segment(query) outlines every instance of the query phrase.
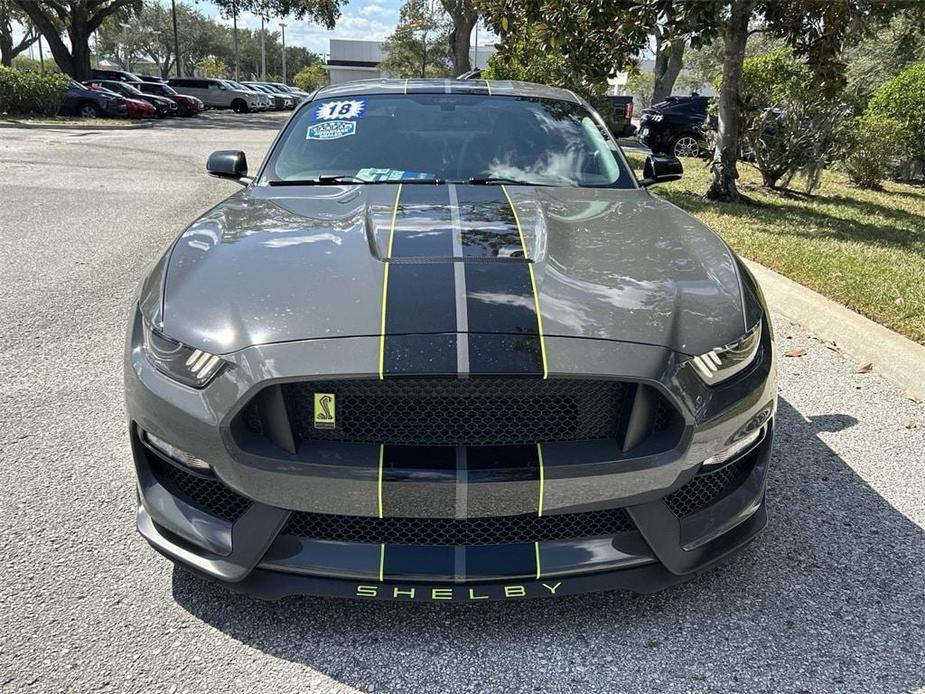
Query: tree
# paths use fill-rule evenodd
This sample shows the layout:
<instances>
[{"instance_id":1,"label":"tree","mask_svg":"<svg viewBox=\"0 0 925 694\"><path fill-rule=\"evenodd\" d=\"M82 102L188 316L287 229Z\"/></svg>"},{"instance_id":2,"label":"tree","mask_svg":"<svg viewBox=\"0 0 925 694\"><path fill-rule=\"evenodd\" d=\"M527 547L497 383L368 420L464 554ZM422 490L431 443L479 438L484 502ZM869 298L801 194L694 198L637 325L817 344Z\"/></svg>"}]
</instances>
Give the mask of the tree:
<instances>
[{"instance_id":1,"label":"tree","mask_svg":"<svg viewBox=\"0 0 925 694\"><path fill-rule=\"evenodd\" d=\"M784 47L770 53L746 59L743 68L742 108L740 116L743 142L752 154L766 187L777 187L779 180L785 187L800 170L807 176L807 192L811 192L818 184L821 171L832 155L838 127L843 121L847 109L841 99L816 88L812 81L809 68L802 62L794 59L791 49Z\"/></svg>"},{"instance_id":2,"label":"tree","mask_svg":"<svg viewBox=\"0 0 925 694\"><path fill-rule=\"evenodd\" d=\"M211 0L213 4L217 5L224 16L229 18L242 12L249 12L265 18L292 16L299 20L308 19L321 25L328 29L333 29L341 15L340 4L346 4L347 0Z\"/></svg>"},{"instance_id":3,"label":"tree","mask_svg":"<svg viewBox=\"0 0 925 694\"><path fill-rule=\"evenodd\" d=\"M471 69L470 56L470 40L473 29L478 19L478 13L475 8L472 0L441 0L443 8L452 21L452 28L448 33L449 53L452 63L453 76L457 76L467 72Z\"/></svg>"},{"instance_id":4,"label":"tree","mask_svg":"<svg viewBox=\"0 0 925 694\"><path fill-rule=\"evenodd\" d=\"M594 104L606 93L608 86L606 80L593 83L586 81L585 75L575 72L572 65L561 51L547 49L538 31L527 25L511 42L504 52L497 52L489 57L483 76L487 79L528 81L575 90Z\"/></svg>"},{"instance_id":5,"label":"tree","mask_svg":"<svg viewBox=\"0 0 925 694\"><path fill-rule=\"evenodd\" d=\"M849 90L860 97L862 104L882 85L912 63L925 61L925 2L900 13L881 29L846 47L844 57L847 64L846 74Z\"/></svg>"},{"instance_id":6,"label":"tree","mask_svg":"<svg viewBox=\"0 0 925 694\"><path fill-rule=\"evenodd\" d=\"M632 95L637 102L640 109L648 108L653 104L652 95L654 93L655 75L651 72L643 72L636 68L632 68L627 75L626 89L628 93Z\"/></svg>"},{"instance_id":7,"label":"tree","mask_svg":"<svg viewBox=\"0 0 925 694\"><path fill-rule=\"evenodd\" d=\"M672 93L676 81L683 66L683 59L685 48L685 41L682 35L676 37L674 27L658 26L656 30L656 38L655 61L653 72L654 77L650 103L657 103L662 101Z\"/></svg>"},{"instance_id":8,"label":"tree","mask_svg":"<svg viewBox=\"0 0 925 694\"><path fill-rule=\"evenodd\" d=\"M197 68L202 75L207 78L224 78L228 76L228 67L223 61L208 57L200 60L196 65Z\"/></svg>"},{"instance_id":9,"label":"tree","mask_svg":"<svg viewBox=\"0 0 925 694\"><path fill-rule=\"evenodd\" d=\"M14 0L15 4L26 14L33 25L47 41L55 61L62 70L75 79L84 80L90 77L90 56L89 37L111 16L123 10L141 10L141 0ZM58 29L62 25L67 36L66 42Z\"/></svg>"},{"instance_id":10,"label":"tree","mask_svg":"<svg viewBox=\"0 0 925 694\"><path fill-rule=\"evenodd\" d=\"M315 63L304 68L297 72L293 78L293 82L295 86L307 92L311 92L328 83L328 73L320 63Z\"/></svg>"},{"instance_id":11,"label":"tree","mask_svg":"<svg viewBox=\"0 0 925 694\"><path fill-rule=\"evenodd\" d=\"M858 26L896 13L913 0L898 0L888 3L859 0L719 0L682 2L675 0L613 0L591 3L582 0L478 0L480 10L501 40L502 52L529 23L535 24L547 48L561 50L576 71L584 71L591 81L603 80L632 63L648 43L650 33L668 15L673 34L686 39L694 49L722 38L722 86L718 99L718 129L712 165L712 179L707 194L712 200L738 200L736 163L739 149L739 113L742 69L750 29L753 22L794 48L795 54L811 67L813 79L819 89L831 90L839 87L844 66L837 57L847 34Z\"/></svg>"},{"instance_id":12,"label":"tree","mask_svg":"<svg viewBox=\"0 0 925 694\"><path fill-rule=\"evenodd\" d=\"M903 129L904 137L900 145L904 147L913 160L913 165L921 170L925 168L925 62L920 62L906 68L879 88L871 98L867 110L867 115L894 118Z\"/></svg>"},{"instance_id":13,"label":"tree","mask_svg":"<svg viewBox=\"0 0 925 694\"><path fill-rule=\"evenodd\" d=\"M0 0L0 65L9 67L15 57L26 50L38 40L39 34L30 24L25 13L10 0ZM14 44L13 35L14 23L24 26L26 30L20 40Z\"/></svg>"},{"instance_id":14,"label":"tree","mask_svg":"<svg viewBox=\"0 0 925 694\"><path fill-rule=\"evenodd\" d=\"M408 78L444 77L450 74L448 59L448 28L445 14L440 10L433 9L428 0L408 0L401 6L399 23L392 34L387 37L383 45L383 51L386 57L381 64L381 68L394 76Z\"/></svg>"}]
</instances>

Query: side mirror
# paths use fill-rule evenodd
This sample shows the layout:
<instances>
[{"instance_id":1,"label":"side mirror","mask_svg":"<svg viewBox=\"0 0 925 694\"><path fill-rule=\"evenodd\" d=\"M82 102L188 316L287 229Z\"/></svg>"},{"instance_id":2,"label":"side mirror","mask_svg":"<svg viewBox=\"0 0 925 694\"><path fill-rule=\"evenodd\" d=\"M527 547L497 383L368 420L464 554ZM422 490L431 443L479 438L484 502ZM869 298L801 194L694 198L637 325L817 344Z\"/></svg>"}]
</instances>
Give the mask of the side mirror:
<instances>
[{"instance_id":1,"label":"side mirror","mask_svg":"<svg viewBox=\"0 0 925 694\"><path fill-rule=\"evenodd\" d=\"M253 180L247 177L248 169L246 157L243 151L235 150L218 150L209 155L206 169L209 174L216 177L235 180L243 185L248 184Z\"/></svg>"},{"instance_id":2,"label":"side mirror","mask_svg":"<svg viewBox=\"0 0 925 694\"><path fill-rule=\"evenodd\" d=\"M671 181L678 180L682 177L683 169L681 162L677 157L669 155L653 155L647 157L644 165L643 178L640 182L643 187L647 187L657 183L661 183Z\"/></svg>"}]
</instances>

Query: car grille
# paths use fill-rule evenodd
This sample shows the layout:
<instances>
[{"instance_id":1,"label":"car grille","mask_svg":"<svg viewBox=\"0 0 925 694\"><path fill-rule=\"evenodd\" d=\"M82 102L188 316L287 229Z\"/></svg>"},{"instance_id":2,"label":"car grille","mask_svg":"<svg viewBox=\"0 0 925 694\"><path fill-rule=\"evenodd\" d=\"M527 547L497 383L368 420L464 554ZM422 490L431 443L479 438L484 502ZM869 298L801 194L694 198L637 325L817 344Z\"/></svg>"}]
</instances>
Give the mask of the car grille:
<instances>
[{"instance_id":1,"label":"car grille","mask_svg":"<svg viewBox=\"0 0 925 694\"><path fill-rule=\"evenodd\" d=\"M614 535L636 528L623 508L600 511L539 517L530 515L460 519L406 518L377 518L296 512L292 515L282 533L306 538L347 542L417 545L471 545L508 544Z\"/></svg>"},{"instance_id":2,"label":"car grille","mask_svg":"<svg viewBox=\"0 0 925 694\"><path fill-rule=\"evenodd\" d=\"M757 459L757 448L756 450L715 471L699 473L689 482L663 499L673 513L680 518L693 514L707 507L741 482L741 478L750 471Z\"/></svg>"},{"instance_id":3,"label":"car grille","mask_svg":"<svg viewBox=\"0 0 925 694\"><path fill-rule=\"evenodd\" d=\"M428 518L382 518L299 512L293 512L281 534L314 539L346 542L430 545L480 545L546 541L604 536L635 530L635 525L623 508L545 516L524 515L462 519ZM152 470L159 481L196 507L227 522L234 523L248 510L253 501L238 494L217 479L210 479L191 474L152 455L149 459ZM664 499L673 513L681 518L702 510L736 487L751 470L758 457L758 449L717 471L700 474Z\"/></svg>"},{"instance_id":4,"label":"car grille","mask_svg":"<svg viewBox=\"0 0 925 694\"><path fill-rule=\"evenodd\" d=\"M172 464L165 462L155 455L150 456L152 471L161 483L166 485L193 505L206 512L230 523L236 522L250 506L252 501L238 494L217 479L204 478L187 472Z\"/></svg>"},{"instance_id":5,"label":"car grille","mask_svg":"<svg viewBox=\"0 0 925 694\"><path fill-rule=\"evenodd\" d=\"M282 391L295 433L303 440L317 440L405 445L499 445L623 438L636 386L621 382L600 380L507 378L423 379L351 380L282 384ZM314 393L333 393L336 397L336 429L323 429L314 427ZM252 430L260 430L260 414L252 404L244 418Z\"/></svg>"}]
</instances>

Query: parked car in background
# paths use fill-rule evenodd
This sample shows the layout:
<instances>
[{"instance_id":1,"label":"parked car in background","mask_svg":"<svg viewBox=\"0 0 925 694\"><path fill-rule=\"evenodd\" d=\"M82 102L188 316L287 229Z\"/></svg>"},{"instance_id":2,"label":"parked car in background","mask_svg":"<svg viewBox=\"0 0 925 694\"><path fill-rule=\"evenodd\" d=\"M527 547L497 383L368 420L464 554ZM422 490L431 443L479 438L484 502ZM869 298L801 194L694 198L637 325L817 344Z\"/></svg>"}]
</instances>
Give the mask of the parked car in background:
<instances>
[{"instance_id":1,"label":"parked car in background","mask_svg":"<svg viewBox=\"0 0 925 694\"><path fill-rule=\"evenodd\" d=\"M633 97L629 95L624 96L608 96L607 98L613 107L613 110L607 121L613 135L617 137L628 137L634 134L636 129L632 123L633 109Z\"/></svg>"},{"instance_id":2,"label":"parked car in background","mask_svg":"<svg viewBox=\"0 0 925 694\"><path fill-rule=\"evenodd\" d=\"M144 101L152 105L156 110L157 117L162 118L178 115L178 107L176 102L164 97L146 93L135 87L146 84L142 82L136 83L121 82L112 80L91 80L83 83L92 88L102 88L116 93L128 99Z\"/></svg>"},{"instance_id":3,"label":"parked car in background","mask_svg":"<svg viewBox=\"0 0 925 694\"><path fill-rule=\"evenodd\" d=\"M193 116L199 114L204 108L202 101L195 97L181 94L165 83L156 82L144 82L140 84L133 85L146 94L155 95L169 99L175 102L178 108L178 115L185 116Z\"/></svg>"},{"instance_id":4,"label":"parked car in background","mask_svg":"<svg viewBox=\"0 0 925 694\"><path fill-rule=\"evenodd\" d=\"M158 117L157 110L155 106L144 100L131 98L125 98L127 109L127 114L129 118L136 118L140 119L147 118L154 118Z\"/></svg>"},{"instance_id":5,"label":"parked car in background","mask_svg":"<svg viewBox=\"0 0 925 694\"><path fill-rule=\"evenodd\" d=\"M292 109L295 105L295 99L290 95L279 92L268 84L257 82L244 82L243 84L248 87L267 94L274 104L274 109L279 110Z\"/></svg>"},{"instance_id":6,"label":"parked car in background","mask_svg":"<svg viewBox=\"0 0 925 694\"><path fill-rule=\"evenodd\" d=\"M111 80L134 83L143 81L139 76L131 72L121 70L101 69L91 69L90 74L91 78L96 79Z\"/></svg>"},{"instance_id":7,"label":"parked car in background","mask_svg":"<svg viewBox=\"0 0 925 694\"><path fill-rule=\"evenodd\" d=\"M74 80L70 80L64 91L62 101L58 113L65 116L76 116L86 118L113 117L125 117L127 113L127 106L124 98L111 92L97 91L92 90Z\"/></svg>"},{"instance_id":8,"label":"parked car in background","mask_svg":"<svg viewBox=\"0 0 925 694\"><path fill-rule=\"evenodd\" d=\"M295 104L298 105L303 100L309 97L309 93L296 87L284 84L284 83L271 82L267 84L283 92L283 93L293 95L295 98Z\"/></svg>"},{"instance_id":9,"label":"parked car in background","mask_svg":"<svg viewBox=\"0 0 925 694\"><path fill-rule=\"evenodd\" d=\"M232 88L222 80L201 78L172 78L166 83L180 93L199 98L209 108L231 109L238 113L246 113L258 107L258 97L252 92Z\"/></svg>"},{"instance_id":10,"label":"parked car in background","mask_svg":"<svg viewBox=\"0 0 925 694\"><path fill-rule=\"evenodd\" d=\"M157 83L163 83L166 81L161 77L138 74L139 79L144 82Z\"/></svg>"},{"instance_id":11,"label":"parked car in background","mask_svg":"<svg viewBox=\"0 0 925 694\"><path fill-rule=\"evenodd\" d=\"M638 140L654 152L660 154L672 154L678 157L696 157L707 148L706 135L708 110L712 97L694 96L671 96L643 111L640 121Z\"/></svg>"},{"instance_id":12,"label":"parked car in background","mask_svg":"<svg viewBox=\"0 0 925 694\"><path fill-rule=\"evenodd\" d=\"M482 72L480 68L475 68L456 77L457 80L478 80L482 79L481 72Z\"/></svg>"},{"instance_id":13,"label":"parked car in background","mask_svg":"<svg viewBox=\"0 0 925 694\"><path fill-rule=\"evenodd\" d=\"M276 106L270 96L261 91L245 85L234 80L223 80L226 84L235 89L252 93L256 97L258 102L257 107L253 110L264 111L273 109Z\"/></svg>"}]
</instances>

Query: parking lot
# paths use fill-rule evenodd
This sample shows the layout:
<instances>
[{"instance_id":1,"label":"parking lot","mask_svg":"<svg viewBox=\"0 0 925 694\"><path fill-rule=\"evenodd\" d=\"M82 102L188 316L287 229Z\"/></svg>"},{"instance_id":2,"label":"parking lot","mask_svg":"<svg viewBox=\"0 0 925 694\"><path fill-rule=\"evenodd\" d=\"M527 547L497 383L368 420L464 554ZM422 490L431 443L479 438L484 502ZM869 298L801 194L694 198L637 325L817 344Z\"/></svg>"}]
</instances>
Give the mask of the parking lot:
<instances>
[{"instance_id":1,"label":"parking lot","mask_svg":"<svg viewBox=\"0 0 925 694\"><path fill-rule=\"evenodd\" d=\"M781 348L806 347L806 356L781 359L781 399L769 492L771 521L766 533L728 563L682 586L654 596L608 593L556 600L471 606L386 604L304 598L265 603L227 593L157 556L134 532L135 486L122 403L122 355L125 321L137 279L185 224L238 187L204 175L205 158L214 149L244 149L254 171L285 115L211 112L198 119L168 121L152 129L124 131L0 130L0 461L0 691L572 691L911 692L925 687L925 408L873 373L855 373L856 364L782 319L775 324Z\"/></svg>"}]
</instances>

